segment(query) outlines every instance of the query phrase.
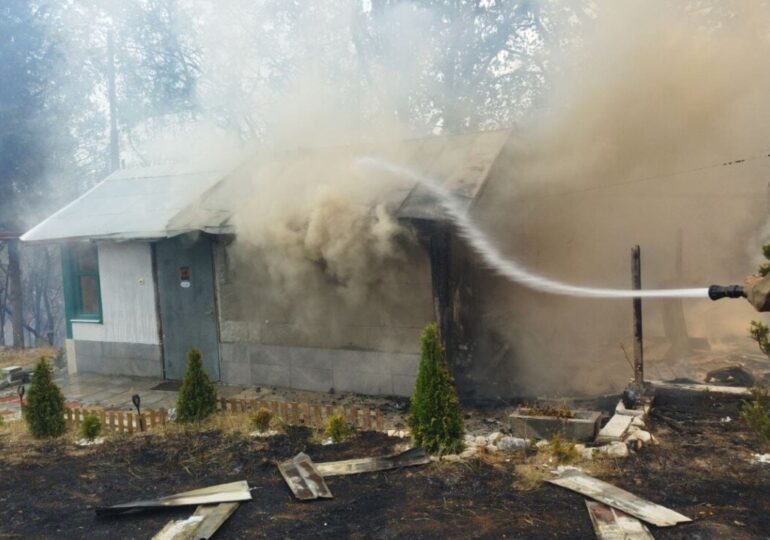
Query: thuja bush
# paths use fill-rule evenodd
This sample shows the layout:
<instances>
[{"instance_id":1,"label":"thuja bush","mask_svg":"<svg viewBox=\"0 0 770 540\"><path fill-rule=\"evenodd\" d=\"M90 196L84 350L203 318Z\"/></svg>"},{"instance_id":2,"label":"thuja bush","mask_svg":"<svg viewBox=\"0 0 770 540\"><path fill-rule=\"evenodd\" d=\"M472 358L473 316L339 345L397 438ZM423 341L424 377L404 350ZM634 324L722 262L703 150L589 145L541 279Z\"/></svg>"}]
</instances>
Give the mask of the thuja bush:
<instances>
[{"instance_id":1,"label":"thuja bush","mask_svg":"<svg viewBox=\"0 0 770 540\"><path fill-rule=\"evenodd\" d=\"M81 425L81 434L83 438L89 441L94 441L101 433L102 424L100 418L94 414L89 414L85 416Z\"/></svg>"},{"instance_id":2,"label":"thuja bush","mask_svg":"<svg viewBox=\"0 0 770 540\"><path fill-rule=\"evenodd\" d=\"M421 337L421 357L414 391L411 400L411 409L408 421L415 444L434 454L443 454L456 453L462 451L464 429L461 410L453 379L448 369L436 324L432 323L425 328Z\"/></svg>"},{"instance_id":3,"label":"thuja bush","mask_svg":"<svg viewBox=\"0 0 770 540\"><path fill-rule=\"evenodd\" d=\"M53 373L45 358L41 358L37 364L33 373L23 412L24 419L33 437L40 438L58 437L64 433L66 429L64 414L65 410L64 403L64 398L59 388L53 381Z\"/></svg>"},{"instance_id":4,"label":"thuja bush","mask_svg":"<svg viewBox=\"0 0 770 540\"><path fill-rule=\"evenodd\" d=\"M342 415L338 413L334 413L327 420L325 430L326 436L330 438L333 443L340 443L352 436L354 431L347 423Z\"/></svg>"},{"instance_id":5,"label":"thuja bush","mask_svg":"<svg viewBox=\"0 0 770 540\"><path fill-rule=\"evenodd\" d=\"M177 401L177 421L182 422L198 422L205 419L216 411L216 392L213 384L204 370L202 365L201 352L194 347L188 353L187 367Z\"/></svg>"}]
</instances>

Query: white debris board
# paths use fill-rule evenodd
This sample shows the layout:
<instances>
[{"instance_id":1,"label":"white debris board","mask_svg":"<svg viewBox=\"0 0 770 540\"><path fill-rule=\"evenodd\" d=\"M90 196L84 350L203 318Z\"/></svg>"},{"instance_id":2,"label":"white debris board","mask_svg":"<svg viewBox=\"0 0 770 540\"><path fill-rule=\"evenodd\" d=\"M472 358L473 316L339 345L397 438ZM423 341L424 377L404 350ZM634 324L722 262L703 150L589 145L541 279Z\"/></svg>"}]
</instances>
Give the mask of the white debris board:
<instances>
[{"instance_id":1,"label":"white debris board","mask_svg":"<svg viewBox=\"0 0 770 540\"><path fill-rule=\"evenodd\" d=\"M615 414L603 428L599 432L595 441L600 443L607 442L621 441L630 425L633 417L627 415Z\"/></svg>"},{"instance_id":2,"label":"white debris board","mask_svg":"<svg viewBox=\"0 0 770 540\"><path fill-rule=\"evenodd\" d=\"M641 498L629 492L575 470L569 470L563 472L555 478L547 480L553 484L574 491L636 517L648 523L661 527L673 526L679 523L690 522L691 519L674 511Z\"/></svg>"},{"instance_id":3,"label":"white debris board","mask_svg":"<svg viewBox=\"0 0 770 540\"><path fill-rule=\"evenodd\" d=\"M301 452L292 459L278 464L279 471L285 480L287 484L296 497L301 500L310 500L320 498L334 498L325 482L323 477L318 471L309 456Z\"/></svg>"},{"instance_id":4,"label":"white debris board","mask_svg":"<svg viewBox=\"0 0 770 540\"><path fill-rule=\"evenodd\" d=\"M639 520L621 511L598 502L585 500L585 502L598 540L655 540L647 527Z\"/></svg>"},{"instance_id":5,"label":"white debris board","mask_svg":"<svg viewBox=\"0 0 770 540\"><path fill-rule=\"evenodd\" d=\"M165 527L154 536L152 540L209 540L238 507L240 503L225 503L214 505L199 506L191 517L183 520L170 520Z\"/></svg>"}]
</instances>

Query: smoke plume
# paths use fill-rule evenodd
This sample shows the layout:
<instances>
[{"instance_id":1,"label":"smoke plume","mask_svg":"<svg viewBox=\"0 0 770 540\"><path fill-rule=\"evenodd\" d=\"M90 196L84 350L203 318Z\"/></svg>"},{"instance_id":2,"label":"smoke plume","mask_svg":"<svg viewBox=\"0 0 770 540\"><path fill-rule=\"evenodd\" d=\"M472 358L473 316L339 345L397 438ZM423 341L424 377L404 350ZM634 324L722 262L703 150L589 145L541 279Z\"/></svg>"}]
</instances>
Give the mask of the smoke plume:
<instances>
[{"instance_id":1,"label":"smoke plume","mask_svg":"<svg viewBox=\"0 0 770 540\"><path fill-rule=\"evenodd\" d=\"M630 283L630 246L642 245L643 288L702 287L710 283L735 282L751 271L760 246L755 234L767 216L767 151L770 77L762 67L769 49L766 7L733 2L704 7L663 2L598 2L595 19L582 40L557 58L545 112L517 129L492 182L476 210L476 218L530 268L561 280L593 286L627 288ZM499 394L579 393L617 390L631 374L624 351L631 351L631 302L565 299L528 291L496 280L497 285L482 293L479 331L481 338L472 363L480 368L473 374ZM745 301L722 304L685 300L682 304L691 337L708 337L714 345L725 338L751 346L744 334L753 313ZM666 355L673 329L662 324L679 303L651 300L644 303L649 360ZM508 377L489 376L502 369ZM649 378L670 375L651 372ZM479 281L489 277L482 269Z\"/></svg>"}]
</instances>

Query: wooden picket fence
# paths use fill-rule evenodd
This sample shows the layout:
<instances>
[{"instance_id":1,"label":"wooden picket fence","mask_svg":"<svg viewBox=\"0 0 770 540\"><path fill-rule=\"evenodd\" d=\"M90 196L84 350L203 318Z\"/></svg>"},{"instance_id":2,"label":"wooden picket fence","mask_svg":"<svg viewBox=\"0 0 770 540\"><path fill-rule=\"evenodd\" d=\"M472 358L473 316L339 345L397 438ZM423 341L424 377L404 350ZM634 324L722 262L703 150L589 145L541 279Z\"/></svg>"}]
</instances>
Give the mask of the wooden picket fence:
<instances>
[{"instance_id":1,"label":"wooden picket fence","mask_svg":"<svg viewBox=\"0 0 770 540\"><path fill-rule=\"evenodd\" d=\"M339 414L351 425L358 430L385 432L383 415L379 409L338 406L293 402L282 402L259 400L247 400L218 398L217 403L217 410L221 412L250 413L262 409L270 410L276 418L289 425L302 425L321 429L325 427L328 418L334 414ZM68 408L65 412L65 419L69 427L78 428L83 422L85 417L92 414L100 418L103 431L132 433L138 431L148 430L167 422L168 413L166 409L151 410L142 412L141 416L135 412L80 408Z\"/></svg>"},{"instance_id":2,"label":"wooden picket fence","mask_svg":"<svg viewBox=\"0 0 770 540\"><path fill-rule=\"evenodd\" d=\"M132 433L136 431L143 431L164 424L167 420L167 412L165 409L153 410L143 412L140 417L138 413L134 412L118 411L110 411L97 409L71 408L65 409L65 420L68 426L72 428L78 428L83 423L85 416L94 415L100 418L101 422L102 430L106 432L119 432Z\"/></svg>"},{"instance_id":3,"label":"wooden picket fence","mask_svg":"<svg viewBox=\"0 0 770 540\"><path fill-rule=\"evenodd\" d=\"M357 429L367 431L384 431L384 420L380 410L345 406L335 406L297 402L281 402L261 400L242 400L219 398L217 407L219 411L240 412L253 412L263 408L272 412L274 416L289 425L304 425L309 427L324 428L329 417L336 413L341 415L348 423Z\"/></svg>"}]
</instances>

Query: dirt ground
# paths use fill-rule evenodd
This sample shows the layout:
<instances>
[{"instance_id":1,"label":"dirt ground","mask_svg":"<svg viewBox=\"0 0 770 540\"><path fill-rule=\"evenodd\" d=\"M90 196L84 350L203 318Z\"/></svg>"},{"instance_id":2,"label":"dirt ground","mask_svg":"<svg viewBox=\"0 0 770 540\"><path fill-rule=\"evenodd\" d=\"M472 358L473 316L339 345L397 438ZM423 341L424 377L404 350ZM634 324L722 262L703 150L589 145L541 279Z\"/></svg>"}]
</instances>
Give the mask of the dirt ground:
<instances>
[{"instance_id":1,"label":"dirt ground","mask_svg":"<svg viewBox=\"0 0 770 540\"><path fill-rule=\"evenodd\" d=\"M582 496L545 483L523 490L521 472L523 463L543 462L543 455L499 454L460 463L443 462L404 470L329 478L327 483L336 498L302 503L294 500L274 464L303 450L318 462L388 453L403 441L375 433L362 433L350 442L325 447L314 442L308 430L300 427L266 440L213 430L113 437L102 445L78 450L69 439L39 444L9 432L7 427L0 434L0 538L149 538L170 519L190 516L192 509L144 513L120 517L96 518L94 506L154 497L213 484L246 479L253 488L254 501L243 504L218 533L217 538L594 538ZM662 445L646 448L624 460L577 463L597 476L694 518L696 522L668 529L652 529L656 538L764 538L770 536L770 465L752 464L750 455L762 449L738 419L738 399L677 400L660 398L652 426Z\"/></svg>"}]
</instances>

